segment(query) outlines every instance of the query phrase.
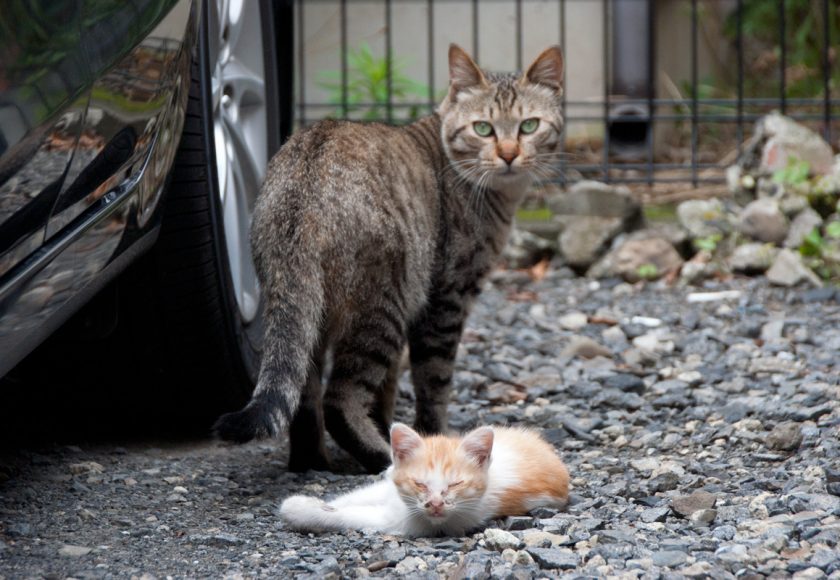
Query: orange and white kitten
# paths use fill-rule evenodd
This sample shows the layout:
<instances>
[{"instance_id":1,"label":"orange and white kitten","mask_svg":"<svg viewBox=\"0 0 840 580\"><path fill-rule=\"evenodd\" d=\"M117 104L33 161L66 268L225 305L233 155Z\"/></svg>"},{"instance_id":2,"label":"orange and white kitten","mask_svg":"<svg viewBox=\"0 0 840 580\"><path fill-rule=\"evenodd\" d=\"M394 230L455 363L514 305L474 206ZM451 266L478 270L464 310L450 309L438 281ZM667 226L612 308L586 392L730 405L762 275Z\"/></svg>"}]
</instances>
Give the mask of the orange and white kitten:
<instances>
[{"instance_id":1,"label":"orange and white kitten","mask_svg":"<svg viewBox=\"0 0 840 580\"><path fill-rule=\"evenodd\" d=\"M538 506L563 507L568 499L569 476L567 469L552 447L534 432L523 429L480 427L460 438L440 435L422 437L408 426L396 423L390 431L392 464L385 473L384 479L327 502L309 496L291 496L282 503L279 516L293 529L306 532L339 531L351 529L371 529L385 533L409 536L462 535L489 519L511 515L522 515Z\"/></svg>"}]
</instances>

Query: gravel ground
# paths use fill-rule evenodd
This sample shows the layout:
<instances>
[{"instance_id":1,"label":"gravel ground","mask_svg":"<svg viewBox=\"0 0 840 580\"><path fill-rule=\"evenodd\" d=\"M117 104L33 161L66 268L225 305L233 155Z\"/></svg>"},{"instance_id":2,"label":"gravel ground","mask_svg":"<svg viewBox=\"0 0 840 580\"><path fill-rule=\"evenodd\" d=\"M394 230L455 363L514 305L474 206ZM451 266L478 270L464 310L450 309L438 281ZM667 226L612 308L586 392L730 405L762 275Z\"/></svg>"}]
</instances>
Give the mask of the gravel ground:
<instances>
[{"instance_id":1,"label":"gravel ground","mask_svg":"<svg viewBox=\"0 0 840 580\"><path fill-rule=\"evenodd\" d=\"M462 430L477 424L521 423L540 427L566 460L573 478L573 502L566 511L538 509L529 516L497 521L470 537L410 540L354 532L316 536L287 532L274 514L279 501L291 492L330 496L368 481L345 456L339 463L341 473L288 474L284 445L261 442L233 448L212 441L68 444L5 451L0 466L0 577L293 577L329 578L375 576L502 578L609 576L630 577L840 577L840 295L833 290L773 289L760 279L740 279L687 290L653 284L638 289L624 284L574 279L561 268L536 283L517 271L499 274L477 304L461 345L450 424ZM397 415L401 420L411 420L410 386L403 380ZM692 302L691 292L730 292L709 302Z\"/></svg>"}]
</instances>

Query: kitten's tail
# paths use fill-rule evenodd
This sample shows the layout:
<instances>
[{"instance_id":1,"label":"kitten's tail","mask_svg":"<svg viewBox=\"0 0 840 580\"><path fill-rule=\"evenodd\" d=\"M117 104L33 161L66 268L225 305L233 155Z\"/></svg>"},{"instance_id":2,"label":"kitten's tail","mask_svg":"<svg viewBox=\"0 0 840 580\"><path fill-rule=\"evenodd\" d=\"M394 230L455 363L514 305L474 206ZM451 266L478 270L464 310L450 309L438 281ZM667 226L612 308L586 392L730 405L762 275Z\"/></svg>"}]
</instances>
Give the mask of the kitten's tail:
<instances>
[{"instance_id":1,"label":"kitten's tail","mask_svg":"<svg viewBox=\"0 0 840 580\"><path fill-rule=\"evenodd\" d=\"M214 426L214 431L221 439L241 443L257 438L274 437L286 433L297 410L306 381L312 354L318 340L324 302L322 272L311 263L307 263L298 256L274 263L274 270L268 272L277 278L263 289L266 294L266 325L262 363L257 384L250 402L242 410L222 415Z\"/></svg>"}]
</instances>

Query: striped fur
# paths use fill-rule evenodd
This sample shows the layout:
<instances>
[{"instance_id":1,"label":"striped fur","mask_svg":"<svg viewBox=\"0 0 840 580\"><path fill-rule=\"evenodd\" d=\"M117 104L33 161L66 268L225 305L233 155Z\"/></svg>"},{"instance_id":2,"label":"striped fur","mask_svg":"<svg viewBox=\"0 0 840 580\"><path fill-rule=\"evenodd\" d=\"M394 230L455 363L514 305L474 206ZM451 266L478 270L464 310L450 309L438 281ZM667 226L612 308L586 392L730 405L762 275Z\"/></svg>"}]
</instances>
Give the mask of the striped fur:
<instances>
[{"instance_id":1,"label":"striped fur","mask_svg":"<svg viewBox=\"0 0 840 580\"><path fill-rule=\"evenodd\" d=\"M436 114L404 127L325 120L293 136L271 162L254 214L251 239L256 268L266 299L266 328L263 363L254 396L244 410L221 417L215 430L224 439L240 441L290 432L293 470L327 466L322 426L369 470L378 471L389 464L388 434L401 353L408 344L417 406L416 428L424 433L444 433L455 354L469 308L506 241L516 207L535 177L543 177L559 147L562 122L559 112L562 59L556 46L545 51L524 75L483 73L459 47L450 47L451 90ZM490 122L494 134L482 137L476 132L475 121ZM522 120L539 118L536 132L521 134ZM332 359L332 368L322 397L322 375L326 356Z\"/></svg>"}]
</instances>

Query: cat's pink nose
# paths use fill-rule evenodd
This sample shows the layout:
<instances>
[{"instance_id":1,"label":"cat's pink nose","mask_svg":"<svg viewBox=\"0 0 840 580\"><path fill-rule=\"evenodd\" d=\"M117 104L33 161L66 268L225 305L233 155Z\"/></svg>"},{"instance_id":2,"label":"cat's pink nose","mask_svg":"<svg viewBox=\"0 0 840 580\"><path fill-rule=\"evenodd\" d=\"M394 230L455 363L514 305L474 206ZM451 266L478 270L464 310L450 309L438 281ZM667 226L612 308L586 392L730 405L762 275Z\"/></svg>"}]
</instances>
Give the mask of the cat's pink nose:
<instances>
[{"instance_id":1,"label":"cat's pink nose","mask_svg":"<svg viewBox=\"0 0 840 580\"><path fill-rule=\"evenodd\" d=\"M509 166L520 153L518 144L514 141L500 141L497 145L497 155L505 161Z\"/></svg>"},{"instance_id":2,"label":"cat's pink nose","mask_svg":"<svg viewBox=\"0 0 840 580\"><path fill-rule=\"evenodd\" d=\"M442 512L444 504L443 500L440 498L433 498L426 502L426 507L430 509L434 513L438 513Z\"/></svg>"}]
</instances>

